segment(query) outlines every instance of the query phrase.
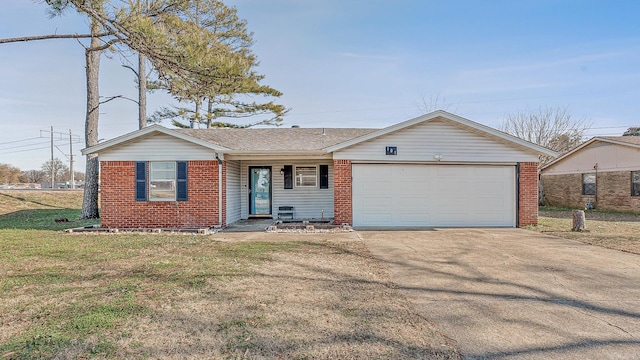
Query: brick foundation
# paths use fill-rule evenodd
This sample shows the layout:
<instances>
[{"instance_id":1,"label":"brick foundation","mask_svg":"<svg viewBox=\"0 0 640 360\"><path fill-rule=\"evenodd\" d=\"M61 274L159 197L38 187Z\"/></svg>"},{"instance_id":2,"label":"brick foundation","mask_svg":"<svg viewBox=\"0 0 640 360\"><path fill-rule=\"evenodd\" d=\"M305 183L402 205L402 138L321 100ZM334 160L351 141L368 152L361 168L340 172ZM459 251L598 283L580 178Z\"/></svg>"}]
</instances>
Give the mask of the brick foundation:
<instances>
[{"instance_id":1,"label":"brick foundation","mask_svg":"<svg viewBox=\"0 0 640 360\"><path fill-rule=\"evenodd\" d=\"M334 220L335 224L341 224L346 223L353 226L352 219L352 164L350 160L334 160L333 164L334 176Z\"/></svg>"},{"instance_id":2,"label":"brick foundation","mask_svg":"<svg viewBox=\"0 0 640 360\"><path fill-rule=\"evenodd\" d=\"M541 180L543 184L545 201L548 206L558 206L576 208L584 208L588 199L590 199L596 208L605 210L626 211L640 212L640 197L631 196L631 175L630 171L616 171L612 172L598 172L596 175L596 195L582 195L582 174L542 175Z\"/></svg>"},{"instance_id":3,"label":"brick foundation","mask_svg":"<svg viewBox=\"0 0 640 360\"><path fill-rule=\"evenodd\" d=\"M531 225L537 225L538 221L538 162L524 162L519 164L519 202L518 225L520 227Z\"/></svg>"},{"instance_id":4,"label":"brick foundation","mask_svg":"<svg viewBox=\"0 0 640 360\"><path fill-rule=\"evenodd\" d=\"M218 225L218 161L188 161L188 201L153 201L139 202L135 201L135 161L101 161L101 222L103 227L114 228L129 228L148 227L169 228L206 227ZM223 223L226 216L224 209L224 193L225 187L223 182ZM223 162L223 180L225 167Z\"/></svg>"}]
</instances>

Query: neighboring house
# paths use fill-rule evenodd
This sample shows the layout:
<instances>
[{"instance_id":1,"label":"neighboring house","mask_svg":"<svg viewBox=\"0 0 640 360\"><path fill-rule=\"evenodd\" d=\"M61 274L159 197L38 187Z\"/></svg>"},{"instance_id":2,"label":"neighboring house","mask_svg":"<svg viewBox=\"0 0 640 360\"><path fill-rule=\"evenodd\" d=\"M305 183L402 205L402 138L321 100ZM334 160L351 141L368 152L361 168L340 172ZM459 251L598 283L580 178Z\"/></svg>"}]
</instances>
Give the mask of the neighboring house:
<instances>
[{"instance_id":1,"label":"neighboring house","mask_svg":"<svg viewBox=\"0 0 640 360\"><path fill-rule=\"evenodd\" d=\"M283 207L292 207L295 219L331 219L337 224L346 223L356 227L474 226L513 227L537 224L538 154L556 156L552 151L444 111L437 111L383 129L311 128L219 129L168 129L156 124L82 150L83 154L98 154L101 168L101 226L112 228L225 226L240 220L255 217L277 218Z\"/></svg>"},{"instance_id":2,"label":"neighboring house","mask_svg":"<svg viewBox=\"0 0 640 360\"><path fill-rule=\"evenodd\" d=\"M640 211L640 137L632 136L619 136L617 137L595 137L570 152L550 163L541 169L541 180L543 184L546 204L552 206L562 206L584 208L589 204L595 208L622 211Z\"/></svg>"}]
</instances>

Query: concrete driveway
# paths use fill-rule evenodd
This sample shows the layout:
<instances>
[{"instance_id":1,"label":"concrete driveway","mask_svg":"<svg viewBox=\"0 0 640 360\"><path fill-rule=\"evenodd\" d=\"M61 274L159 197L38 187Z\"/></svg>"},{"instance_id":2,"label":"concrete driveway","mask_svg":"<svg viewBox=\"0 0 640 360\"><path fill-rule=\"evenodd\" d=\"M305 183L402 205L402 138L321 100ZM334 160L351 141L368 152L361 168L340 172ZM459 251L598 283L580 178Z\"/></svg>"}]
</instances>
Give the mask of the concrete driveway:
<instances>
[{"instance_id":1,"label":"concrete driveway","mask_svg":"<svg viewBox=\"0 0 640 360\"><path fill-rule=\"evenodd\" d=\"M366 242L374 255L389 265L393 281L415 303L419 312L452 339L466 359L640 359L640 256L601 248L520 229L445 229L419 232L358 232L359 236Z\"/></svg>"}]
</instances>

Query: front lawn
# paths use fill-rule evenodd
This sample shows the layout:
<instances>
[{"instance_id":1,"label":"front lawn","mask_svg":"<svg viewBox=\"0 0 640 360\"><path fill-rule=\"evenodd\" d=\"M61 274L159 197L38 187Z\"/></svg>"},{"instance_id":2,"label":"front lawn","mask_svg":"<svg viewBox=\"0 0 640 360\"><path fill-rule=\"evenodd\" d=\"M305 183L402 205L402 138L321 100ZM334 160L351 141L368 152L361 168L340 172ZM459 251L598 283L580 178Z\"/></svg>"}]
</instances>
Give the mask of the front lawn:
<instances>
[{"instance_id":1,"label":"front lawn","mask_svg":"<svg viewBox=\"0 0 640 360\"><path fill-rule=\"evenodd\" d=\"M413 309L412 305L390 282L387 266L374 259L356 233L315 234L220 233L212 235L117 234L63 233L53 219L69 212L69 221L77 221L78 209L61 200L38 198L37 193L10 193L3 200L15 202L15 212L5 206L0 216L0 359L94 359L151 358L181 359L188 358L268 359L377 359L460 358L454 347Z\"/></svg>"},{"instance_id":2,"label":"front lawn","mask_svg":"<svg viewBox=\"0 0 640 360\"><path fill-rule=\"evenodd\" d=\"M577 232L571 231L572 225L572 210L540 207L539 216L539 225L531 229L544 233L561 237L581 241L590 244L623 251L640 254L640 214L624 213L620 213L605 211L586 211L586 231L582 232Z\"/></svg>"}]
</instances>

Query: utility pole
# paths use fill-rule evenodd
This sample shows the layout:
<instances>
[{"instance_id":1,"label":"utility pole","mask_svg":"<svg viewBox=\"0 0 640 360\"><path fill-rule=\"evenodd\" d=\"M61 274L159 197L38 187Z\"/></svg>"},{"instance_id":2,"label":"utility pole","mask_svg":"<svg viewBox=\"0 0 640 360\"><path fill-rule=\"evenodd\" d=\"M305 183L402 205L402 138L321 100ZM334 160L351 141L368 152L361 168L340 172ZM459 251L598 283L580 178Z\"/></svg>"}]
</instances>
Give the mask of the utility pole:
<instances>
[{"instance_id":1,"label":"utility pole","mask_svg":"<svg viewBox=\"0 0 640 360\"><path fill-rule=\"evenodd\" d=\"M54 135L53 126L50 127L51 137L51 165L50 163L51 169L51 189L54 189L55 179L54 160Z\"/></svg>"},{"instance_id":2,"label":"utility pole","mask_svg":"<svg viewBox=\"0 0 640 360\"><path fill-rule=\"evenodd\" d=\"M54 147L58 149L63 155L69 159L69 165L71 188L75 190L75 177L73 163L74 163L73 148L74 136L78 140L78 136L72 134L71 130L67 133L55 132L52 125L49 130L40 130L40 137L43 137L43 133L50 133L51 143L51 171L50 175L51 181L51 189L55 188L55 174L58 169L55 166ZM69 155L65 154L54 142L54 134L58 134L59 136L58 140L64 140L63 136L69 136Z\"/></svg>"},{"instance_id":3,"label":"utility pole","mask_svg":"<svg viewBox=\"0 0 640 360\"><path fill-rule=\"evenodd\" d=\"M70 165L70 183L71 189L75 189L75 185L74 172L73 165L74 159L73 161L72 135L71 128L69 131L69 149L70 157L69 155Z\"/></svg>"}]
</instances>

